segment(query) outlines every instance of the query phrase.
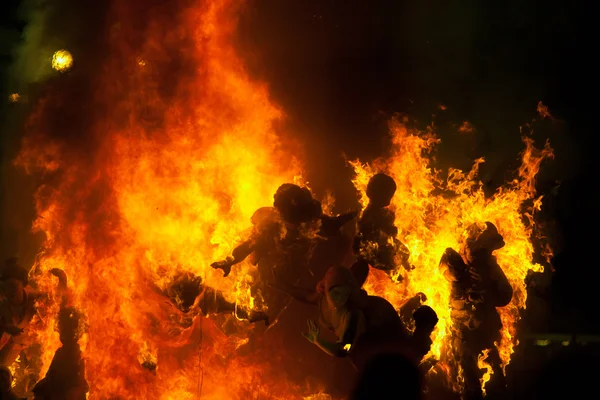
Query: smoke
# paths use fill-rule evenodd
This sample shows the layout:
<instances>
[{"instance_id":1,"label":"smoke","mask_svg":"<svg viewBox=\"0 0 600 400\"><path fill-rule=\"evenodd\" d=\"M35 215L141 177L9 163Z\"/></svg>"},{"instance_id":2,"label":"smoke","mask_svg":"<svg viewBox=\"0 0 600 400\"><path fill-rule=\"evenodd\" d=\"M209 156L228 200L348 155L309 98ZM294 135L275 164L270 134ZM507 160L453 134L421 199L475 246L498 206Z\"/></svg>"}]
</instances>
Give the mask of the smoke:
<instances>
[{"instance_id":1,"label":"smoke","mask_svg":"<svg viewBox=\"0 0 600 400\"><path fill-rule=\"evenodd\" d=\"M38 250L39 239L33 240L28 229L35 215L33 207L33 190L37 185L13 164L18 153L27 118L51 92L69 91L71 96L63 96L68 101L47 105L54 108L56 117L48 121L49 127L45 131L49 134L69 140L81 135L86 116L82 99L91 97L89 81L103 52L102 41L105 33L104 20L106 15L105 4L92 3L88 4L72 0L49 1L37 0L24 0L12 13L13 21L22 21L11 32L12 42L5 43L4 52L10 55L10 64L4 68L2 78L5 83L2 92L1 110L3 135L0 143L2 172L0 183L4 189L0 197L0 205L2 214L0 256L18 255L25 264L31 264ZM73 71L63 74L52 69L51 61L53 53L60 49L66 49L73 55L75 62ZM18 101L9 99L9 94L18 94ZM69 80L69 85L59 84Z\"/></svg>"}]
</instances>

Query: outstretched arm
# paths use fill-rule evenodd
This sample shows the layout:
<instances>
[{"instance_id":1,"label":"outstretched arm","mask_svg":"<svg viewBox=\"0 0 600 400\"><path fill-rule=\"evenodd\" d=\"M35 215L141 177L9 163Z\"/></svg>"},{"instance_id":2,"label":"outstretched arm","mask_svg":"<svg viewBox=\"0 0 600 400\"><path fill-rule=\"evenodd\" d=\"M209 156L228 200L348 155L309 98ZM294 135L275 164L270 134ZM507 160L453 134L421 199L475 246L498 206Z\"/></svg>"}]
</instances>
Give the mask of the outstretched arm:
<instances>
[{"instance_id":1,"label":"outstretched arm","mask_svg":"<svg viewBox=\"0 0 600 400\"><path fill-rule=\"evenodd\" d=\"M225 277L229 275L231 271L232 266L241 262L245 260L248 256L254 252L255 248L255 240L250 239L244 242L237 246L232 252L232 256L224 260L215 262L211 264L211 267L218 269L223 269Z\"/></svg>"}]
</instances>

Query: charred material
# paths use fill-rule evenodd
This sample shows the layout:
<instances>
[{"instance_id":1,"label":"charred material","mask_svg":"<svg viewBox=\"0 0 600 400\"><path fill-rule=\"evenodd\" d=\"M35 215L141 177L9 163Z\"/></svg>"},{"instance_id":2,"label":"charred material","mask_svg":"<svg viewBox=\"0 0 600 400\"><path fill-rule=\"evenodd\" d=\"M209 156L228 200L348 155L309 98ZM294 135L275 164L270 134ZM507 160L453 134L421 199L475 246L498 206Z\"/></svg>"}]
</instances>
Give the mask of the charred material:
<instances>
[{"instance_id":1,"label":"charred material","mask_svg":"<svg viewBox=\"0 0 600 400\"><path fill-rule=\"evenodd\" d=\"M398 230L395 224L395 213L389 207L397 188L395 181L388 175L379 172L369 180L366 193L370 202L363 212L358 224L358 232L354 244L354 251L358 259L353 268L359 283L363 283L368 273L368 266L391 273L401 266L407 269L412 269L408 263L410 253L407 247L397 239Z\"/></svg>"},{"instance_id":2,"label":"charred material","mask_svg":"<svg viewBox=\"0 0 600 400\"><path fill-rule=\"evenodd\" d=\"M483 374L477 366L479 357L487 351L487 363L491 366L494 373L489 384L494 391L502 392L506 384L496 344L500 342L502 323L497 308L508 305L512 297L512 287L492 253L506 244L495 226L489 222L485 222L485 229L476 224L470 227L462 255L450 248L446 250L441 261L447 267L446 277L451 282L452 314L457 329L454 339L461 349L460 359L455 360L464 370L464 389L463 398L468 399L480 399L483 395L480 379Z\"/></svg>"},{"instance_id":3,"label":"charred material","mask_svg":"<svg viewBox=\"0 0 600 400\"><path fill-rule=\"evenodd\" d=\"M238 318L254 323L262 321L267 325L269 324L269 317L265 313L257 311L250 310L235 303L227 301L221 292L205 285L200 277L196 276L189 272L185 272L176 276L173 281L166 290L166 294L177 309L183 313L194 316L197 315L207 316L213 314L219 314L232 313Z\"/></svg>"}]
</instances>

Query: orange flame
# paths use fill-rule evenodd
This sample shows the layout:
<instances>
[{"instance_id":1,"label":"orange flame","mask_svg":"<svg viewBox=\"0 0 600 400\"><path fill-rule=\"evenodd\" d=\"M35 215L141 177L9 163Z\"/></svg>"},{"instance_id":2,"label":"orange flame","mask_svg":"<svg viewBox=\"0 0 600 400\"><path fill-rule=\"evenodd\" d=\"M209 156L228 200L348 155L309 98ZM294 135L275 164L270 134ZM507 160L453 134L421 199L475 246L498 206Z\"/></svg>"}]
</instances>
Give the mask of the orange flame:
<instances>
[{"instance_id":1,"label":"orange flame","mask_svg":"<svg viewBox=\"0 0 600 400\"><path fill-rule=\"evenodd\" d=\"M463 234L470 225L487 221L494 222L507 245L495 253L514 290L514 295L510 304L500 310L503 327L499 350L503 366L508 364L517 341L516 328L520 310L524 309L527 295L524 280L529 270L542 271L543 267L532 262L534 250L531 240L534 212L541 199L535 195L535 177L543 160L553 155L548 143L543 150L535 150L532 139L524 138L525 146L517 178L497 191L492 198L486 198L481 183L477 179L478 166L485 161L478 158L469 173L450 168L446 181L442 179L441 172L430 167L432 149L440 141L431 130L421 132L408 128L405 121L394 121L391 125L394 147L391 155L370 165L352 162L356 175L353 181L360 195L362 206L367 205L366 186L371 176L378 172L384 172L395 178L398 188L391 204L396 213L395 223L399 230L398 237L411 251L409 262L416 268L409 272L400 269L395 278L404 277L399 284L377 270L370 275L365 287L371 293L385 297L398 307L409 298L422 291L427 297L427 302L438 314L439 322L434 333L434 341L430 354L439 360L451 360L454 347L450 343L453 322L450 315L450 287L439 264L443 253L448 246L459 250ZM443 365L437 365L444 371Z\"/></svg>"},{"instance_id":2,"label":"orange flame","mask_svg":"<svg viewBox=\"0 0 600 400\"><path fill-rule=\"evenodd\" d=\"M51 268L61 268L68 274L74 302L86 315L88 330L82 341L91 399L193 399L201 393L205 399L231 399L264 398L300 398L315 392L303 387L296 387L257 356L238 356L238 347L247 341L248 324L228 319L236 336L228 337L210 320L198 319L186 333L171 337L163 299L153 295L150 284L163 287L178 268L193 272L238 304L252 306L250 264L245 262L226 279L208 265L230 254L251 226L250 217L258 207L271 205L274 192L282 182L299 181L300 167L284 151L272 124L282 117L281 111L270 103L266 87L250 81L236 55L231 36L235 32L237 5L230 1L221 0L179 8L173 4L149 9L144 5L146 29L141 34L128 24L138 10L129 2L114 2L110 43L112 55L105 62L95 101L101 108L86 135L90 149L85 146L76 147L44 133L45 119L55 98L48 98L41 102L29 123L30 130L17 163L30 172L41 170L46 179L36 195L37 217L33 229L46 233L36 272L40 289L53 294L55 284L46 275ZM43 374L59 344L52 317L38 323L32 333L42 346ZM168 88L158 85L165 80L165 61L176 55L186 63ZM142 365L157 364L154 374ZM57 301L47 313L56 315ZM134 44L131 38L141 38L141 43Z\"/></svg>"}]
</instances>

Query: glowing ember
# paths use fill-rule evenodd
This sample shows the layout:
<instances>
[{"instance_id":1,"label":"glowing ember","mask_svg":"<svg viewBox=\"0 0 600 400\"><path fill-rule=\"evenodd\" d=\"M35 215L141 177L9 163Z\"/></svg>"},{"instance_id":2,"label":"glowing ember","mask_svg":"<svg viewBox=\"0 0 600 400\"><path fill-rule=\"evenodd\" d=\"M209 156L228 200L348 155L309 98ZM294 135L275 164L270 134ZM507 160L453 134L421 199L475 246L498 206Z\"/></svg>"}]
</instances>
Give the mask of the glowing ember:
<instances>
[{"instance_id":1,"label":"glowing ember","mask_svg":"<svg viewBox=\"0 0 600 400\"><path fill-rule=\"evenodd\" d=\"M451 345L448 339L453 330L450 314L450 285L439 265L441 257L447 247L459 249L466 228L473 224L489 221L495 224L507 245L494 253L515 291L510 305L499 309L503 323L502 341L499 345L499 352L504 366L508 365L516 342L516 324L519 318L519 311L525 307L527 293L524 281L528 270L541 271L543 267L532 262L534 250L531 241L533 222L533 214L540 199L535 197L534 181L542 160L553 155L548 145L541 151L534 149L532 139L524 138L526 148L522 155L522 164L515 179L506 186L501 188L490 198L485 197L481 182L476 179L478 167L484 160L478 159L470 172L465 173L455 169L450 169L446 180L442 180L441 173L431 167L431 151L440 140L431 132L418 132L410 129L402 123L394 122L391 127L394 146L391 157L377 161L372 165L363 165L357 161L351 163L356 173L354 183L361 196L362 205L367 205L366 186L370 177L379 171L387 173L395 179L398 186L392 205L395 209L399 239L409 247L411 253L410 262L416 268L409 272L402 270L397 273L405 275L401 283L392 282L387 275L374 270L366 284L366 289L373 293L385 297L398 307L406 300L422 291L427 297L427 302L437 313L440 320L436 328L431 355L442 361L438 368L448 371L442 364L452 359L452 352L458 349Z\"/></svg>"},{"instance_id":2,"label":"glowing ember","mask_svg":"<svg viewBox=\"0 0 600 400\"><path fill-rule=\"evenodd\" d=\"M60 72L64 72L70 69L73 63L73 58L70 52L66 50L59 50L54 53L52 60L52 68Z\"/></svg>"},{"instance_id":3,"label":"glowing ember","mask_svg":"<svg viewBox=\"0 0 600 400\"><path fill-rule=\"evenodd\" d=\"M12 102L19 102L20 98L20 95L17 93L13 93L9 95L9 101Z\"/></svg>"}]
</instances>

